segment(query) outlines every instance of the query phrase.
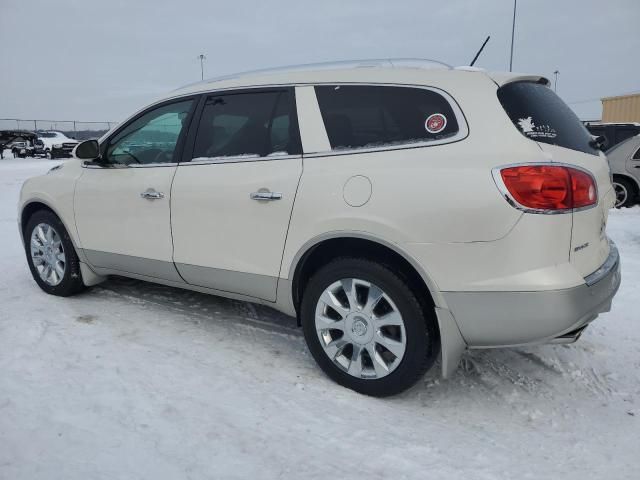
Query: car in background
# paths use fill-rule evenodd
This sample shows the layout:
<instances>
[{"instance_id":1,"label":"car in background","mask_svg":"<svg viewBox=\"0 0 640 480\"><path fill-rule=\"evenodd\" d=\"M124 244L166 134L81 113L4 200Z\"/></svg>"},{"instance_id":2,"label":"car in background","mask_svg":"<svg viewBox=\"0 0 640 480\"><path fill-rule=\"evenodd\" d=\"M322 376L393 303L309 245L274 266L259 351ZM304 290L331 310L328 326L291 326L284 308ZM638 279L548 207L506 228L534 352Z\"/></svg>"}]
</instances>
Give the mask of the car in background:
<instances>
[{"instance_id":1,"label":"car in background","mask_svg":"<svg viewBox=\"0 0 640 480\"><path fill-rule=\"evenodd\" d=\"M43 131L38 133L39 139L43 141L45 153L53 159L58 158L71 158L71 153L75 147L79 142L74 139L68 137L60 131Z\"/></svg>"},{"instance_id":2,"label":"car in background","mask_svg":"<svg viewBox=\"0 0 640 480\"><path fill-rule=\"evenodd\" d=\"M630 138L640 134L640 123L614 123L592 122L585 122L585 126L590 133L596 137L604 136L603 149L606 151L610 150L618 144Z\"/></svg>"},{"instance_id":3,"label":"car in background","mask_svg":"<svg viewBox=\"0 0 640 480\"><path fill-rule=\"evenodd\" d=\"M640 134L621 142L607 152L607 156L612 174L616 197L615 207L618 208L632 206L640 201Z\"/></svg>"},{"instance_id":4,"label":"car in background","mask_svg":"<svg viewBox=\"0 0 640 480\"><path fill-rule=\"evenodd\" d=\"M12 142L11 143L10 148L14 158L27 158L27 142L22 140L17 140Z\"/></svg>"},{"instance_id":5,"label":"car in background","mask_svg":"<svg viewBox=\"0 0 640 480\"><path fill-rule=\"evenodd\" d=\"M34 143L37 138L36 134L32 132L24 130L0 130L0 146L1 144L3 149L10 149L14 157L24 158L33 155L34 147Z\"/></svg>"},{"instance_id":6,"label":"car in background","mask_svg":"<svg viewBox=\"0 0 640 480\"><path fill-rule=\"evenodd\" d=\"M33 146L31 152L31 156L36 157L46 157L47 153L45 149L45 145L43 141L39 138L38 138L33 141Z\"/></svg>"}]
</instances>

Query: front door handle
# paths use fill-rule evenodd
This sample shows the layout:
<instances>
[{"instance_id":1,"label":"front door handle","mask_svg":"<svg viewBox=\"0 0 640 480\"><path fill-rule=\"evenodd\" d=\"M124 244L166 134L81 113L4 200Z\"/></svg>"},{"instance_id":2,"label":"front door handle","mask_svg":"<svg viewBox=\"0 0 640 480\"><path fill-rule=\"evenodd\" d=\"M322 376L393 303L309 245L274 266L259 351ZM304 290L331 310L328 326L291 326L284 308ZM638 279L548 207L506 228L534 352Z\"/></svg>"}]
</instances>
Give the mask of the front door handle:
<instances>
[{"instance_id":1,"label":"front door handle","mask_svg":"<svg viewBox=\"0 0 640 480\"><path fill-rule=\"evenodd\" d=\"M263 191L259 191L250 193L250 197L252 200L263 201L268 201L279 200L283 197L282 193L277 192Z\"/></svg>"},{"instance_id":2,"label":"front door handle","mask_svg":"<svg viewBox=\"0 0 640 480\"><path fill-rule=\"evenodd\" d=\"M141 193L140 194L141 198L152 200L164 198L164 194L161 192L159 192L152 188L148 188L147 190Z\"/></svg>"}]
</instances>

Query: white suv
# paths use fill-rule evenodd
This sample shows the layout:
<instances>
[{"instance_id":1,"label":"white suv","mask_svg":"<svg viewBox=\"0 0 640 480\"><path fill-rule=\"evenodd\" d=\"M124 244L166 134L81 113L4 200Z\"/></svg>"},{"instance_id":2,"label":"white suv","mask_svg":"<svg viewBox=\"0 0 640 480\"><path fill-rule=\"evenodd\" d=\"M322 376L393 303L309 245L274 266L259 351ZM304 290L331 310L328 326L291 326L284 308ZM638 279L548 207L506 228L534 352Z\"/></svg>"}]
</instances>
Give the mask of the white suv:
<instances>
[{"instance_id":1,"label":"white suv","mask_svg":"<svg viewBox=\"0 0 640 480\"><path fill-rule=\"evenodd\" d=\"M313 357L332 380L360 392L380 396L398 393L415 383L441 353L443 376L453 373L465 348L487 348L547 342L570 343L601 312L608 311L620 281L618 251L605 235L606 216L615 199L606 158L569 108L549 88L544 77L456 69L433 62L379 61L256 72L205 82L183 88L140 111L99 140L84 142L74 150L77 158L23 184L19 207L20 226L32 275L44 292L65 297L103 280L107 275L120 275L268 305L298 318Z\"/></svg>"}]
</instances>

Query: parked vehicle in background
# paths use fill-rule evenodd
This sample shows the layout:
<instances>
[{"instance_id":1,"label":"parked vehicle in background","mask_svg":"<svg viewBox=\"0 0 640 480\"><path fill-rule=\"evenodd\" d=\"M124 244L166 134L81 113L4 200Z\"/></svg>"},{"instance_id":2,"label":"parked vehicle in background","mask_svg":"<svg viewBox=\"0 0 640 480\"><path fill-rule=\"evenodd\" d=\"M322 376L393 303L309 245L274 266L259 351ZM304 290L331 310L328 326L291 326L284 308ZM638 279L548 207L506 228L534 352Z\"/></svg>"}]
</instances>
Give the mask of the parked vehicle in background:
<instances>
[{"instance_id":1,"label":"parked vehicle in background","mask_svg":"<svg viewBox=\"0 0 640 480\"><path fill-rule=\"evenodd\" d=\"M14 157L19 158L24 158L28 156L33 156L34 152L34 143L37 139L37 135L32 132L24 130L0 130L0 143L4 144L4 148L10 149Z\"/></svg>"},{"instance_id":2,"label":"parked vehicle in background","mask_svg":"<svg viewBox=\"0 0 640 480\"><path fill-rule=\"evenodd\" d=\"M592 122L585 122L586 127L592 135L597 137L601 136L605 138L603 150L607 151L627 139L640 134L640 123L614 123Z\"/></svg>"},{"instance_id":3,"label":"parked vehicle in background","mask_svg":"<svg viewBox=\"0 0 640 480\"><path fill-rule=\"evenodd\" d=\"M328 376L345 387L380 397L401 392L415 383L441 353L443 376L452 375L465 349L576 341L598 314L609 310L620 281L618 250L606 235L607 216L616 199L606 158L574 113L549 87L549 81L542 76L464 70L429 61L381 60L263 71L190 85L141 110L101 139L83 142L74 151L79 159L54 167L49 174L26 180L19 199L20 227L31 275L44 292L66 297L115 274L268 305L298 318L312 356Z\"/></svg>"},{"instance_id":4,"label":"parked vehicle in background","mask_svg":"<svg viewBox=\"0 0 640 480\"><path fill-rule=\"evenodd\" d=\"M43 157L47 156L47 152L46 151L44 142L39 138L38 138L33 141L33 146L31 154L35 157Z\"/></svg>"},{"instance_id":5,"label":"parked vehicle in background","mask_svg":"<svg viewBox=\"0 0 640 480\"><path fill-rule=\"evenodd\" d=\"M68 137L63 133L56 131L42 131L37 134L44 144L45 152L47 154L53 159L58 158L69 158L73 149L79 142L74 139Z\"/></svg>"},{"instance_id":6,"label":"parked vehicle in background","mask_svg":"<svg viewBox=\"0 0 640 480\"><path fill-rule=\"evenodd\" d=\"M640 134L621 142L607 152L607 156L611 169L616 196L616 208L632 206L640 201Z\"/></svg>"},{"instance_id":7,"label":"parked vehicle in background","mask_svg":"<svg viewBox=\"0 0 640 480\"><path fill-rule=\"evenodd\" d=\"M16 158L27 158L27 142L22 140L18 140L11 143L11 151L15 159Z\"/></svg>"}]
</instances>

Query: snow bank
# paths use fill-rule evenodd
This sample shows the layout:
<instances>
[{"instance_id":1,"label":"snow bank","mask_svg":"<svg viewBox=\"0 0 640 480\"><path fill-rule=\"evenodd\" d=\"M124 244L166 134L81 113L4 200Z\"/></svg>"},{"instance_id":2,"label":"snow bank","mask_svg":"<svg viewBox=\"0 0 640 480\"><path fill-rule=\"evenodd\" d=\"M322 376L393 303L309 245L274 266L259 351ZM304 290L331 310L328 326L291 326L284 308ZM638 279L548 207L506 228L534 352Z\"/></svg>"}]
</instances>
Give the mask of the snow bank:
<instances>
[{"instance_id":1,"label":"snow bank","mask_svg":"<svg viewBox=\"0 0 640 480\"><path fill-rule=\"evenodd\" d=\"M638 309L640 289L640 208L611 212L608 231L620 248L623 264L623 283L610 314L602 315L574 345L469 352L452 380L443 381L432 371L417 386L399 397L381 400L364 397L333 384L316 367L293 320L264 307L123 279L111 280L83 295L65 299L42 294L29 275L16 226L16 201L22 181L57 164L51 160L0 160L0 455L0 479L219 478L323 478L337 474L342 478L441 478L445 479L636 478L640 469L640 331Z\"/></svg>"}]
</instances>

